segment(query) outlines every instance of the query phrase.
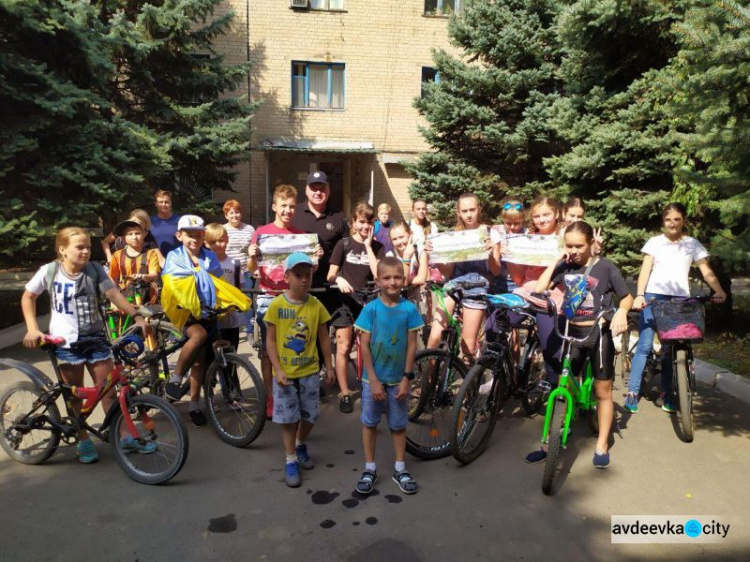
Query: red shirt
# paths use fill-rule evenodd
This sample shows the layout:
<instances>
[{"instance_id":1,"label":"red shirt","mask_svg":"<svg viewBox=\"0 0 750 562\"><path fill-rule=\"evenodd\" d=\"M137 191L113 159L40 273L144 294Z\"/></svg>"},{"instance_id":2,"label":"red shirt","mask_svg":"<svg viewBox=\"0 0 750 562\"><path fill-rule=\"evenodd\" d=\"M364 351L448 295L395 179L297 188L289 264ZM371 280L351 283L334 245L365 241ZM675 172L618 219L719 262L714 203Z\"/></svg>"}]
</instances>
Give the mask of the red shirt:
<instances>
[{"instance_id":1,"label":"red shirt","mask_svg":"<svg viewBox=\"0 0 750 562\"><path fill-rule=\"evenodd\" d=\"M284 280L283 266L280 265L275 267L258 267L259 279L259 287L264 290L275 293L279 293L289 288L288 285ZM257 239L260 234L306 234L302 230L293 226L287 229L278 227L273 223L258 227L252 237L250 244L257 244Z\"/></svg>"}]
</instances>

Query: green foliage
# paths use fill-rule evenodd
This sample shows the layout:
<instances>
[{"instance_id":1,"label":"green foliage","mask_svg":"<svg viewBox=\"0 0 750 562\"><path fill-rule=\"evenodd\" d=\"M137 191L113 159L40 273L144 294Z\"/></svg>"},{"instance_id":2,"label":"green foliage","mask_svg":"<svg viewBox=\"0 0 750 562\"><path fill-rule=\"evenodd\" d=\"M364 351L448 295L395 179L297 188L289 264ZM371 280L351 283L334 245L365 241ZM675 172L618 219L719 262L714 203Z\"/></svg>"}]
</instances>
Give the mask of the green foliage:
<instances>
[{"instance_id":1,"label":"green foliage","mask_svg":"<svg viewBox=\"0 0 750 562\"><path fill-rule=\"evenodd\" d=\"M434 56L441 82L426 88L427 96L414 103L430 125L422 133L435 152L425 155L409 168L416 180L410 190L412 197L422 196L437 209L439 217L454 217L453 205L459 192L473 189L491 209L506 192L527 199L543 188L563 197L574 194L587 200L591 220L604 228L606 255L631 274L639 269L641 244L659 228L660 208L671 199L688 205L692 235L712 244L712 252L724 259L723 270L747 270L750 266L750 199L750 97L746 86L750 70L750 9L736 1L694 0L577 0L566 2L496 0L487 2L467 2L465 16L451 19L450 31L454 44L463 50L461 59L437 51Z\"/></svg>"},{"instance_id":2,"label":"green foliage","mask_svg":"<svg viewBox=\"0 0 750 562\"><path fill-rule=\"evenodd\" d=\"M437 219L448 225L455 221L455 201L462 192L472 191L480 197L490 215L496 215L500 201L507 192L530 196L546 185L547 178L543 166L543 158L551 154L556 141L547 126L548 112L558 86L555 76L559 55L554 25L559 3L550 0L489 2L481 0L468 0L462 17L452 17L449 27L452 42L463 50L465 57L458 59L441 50L434 52L435 65L440 77L439 82L426 86L424 98L415 100L415 106L431 126L422 130L427 141L438 154L425 154L408 168L418 181L410 187L410 196L425 198L435 209Z\"/></svg>"},{"instance_id":3,"label":"green foliage","mask_svg":"<svg viewBox=\"0 0 750 562\"><path fill-rule=\"evenodd\" d=\"M219 0L166 0L153 2L94 0L52 0L45 2L0 0L0 103L3 126L0 130L0 196L7 203L0 208L0 260L7 261L30 255L62 225L96 226L99 217L108 217L151 201L151 190L164 187L193 189L197 182L208 197L214 189L231 189L232 167L248 155L249 137L248 121L254 107L241 99L225 95L238 86L248 70L246 65L228 66L213 52L212 41L228 30L232 15L210 18ZM196 54L212 55L201 59Z\"/></svg>"}]
</instances>

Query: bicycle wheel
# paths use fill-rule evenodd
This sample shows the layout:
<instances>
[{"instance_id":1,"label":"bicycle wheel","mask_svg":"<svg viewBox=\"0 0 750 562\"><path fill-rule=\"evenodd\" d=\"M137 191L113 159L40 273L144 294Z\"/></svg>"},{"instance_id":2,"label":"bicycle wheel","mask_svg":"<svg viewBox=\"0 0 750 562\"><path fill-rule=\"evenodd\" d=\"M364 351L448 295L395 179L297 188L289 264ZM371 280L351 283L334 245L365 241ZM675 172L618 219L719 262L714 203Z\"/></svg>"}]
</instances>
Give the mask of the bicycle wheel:
<instances>
[{"instance_id":1,"label":"bicycle wheel","mask_svg":"<svg viewBox=\"0 0 750 562\"><path fill-rule=\"evenodd\" d=\"M677 385L677 392L679 400L680 419L683 433L684 440L689 443L693 441L694 437L694 427L692 401L692 394L688 377L688 373L686 353L685 349L677 349L675 352L675 370Z\"/></svg>"},{"instance_id":2,"label":"bicycle wheel","mask_svg":"<svg viewBox=\"0 0 750 562\"><path fill-rule=\"evenodd\" d=\"M629 381L629 377L632 361L632 357L630 351L630 338L631 330L629 326L621 336L621 344L620 351L616 353L620 360L615 362L617 369L615 375L619 375L622 381L623 386L627 387Z\"/></svg>"},{"instance_id":3,"label":"bicycle wheel","mask_svg":"<svg viewBox=\"0 0 750 562\"><path fill-rule=\"evenodd\" d=\"M127 414L143 439L156 443L157 448L153 453L145 454L123 448L121 435L128 435L129 431L122 411L117 403L112 406L117 409L111 421L108 434L115 458L118 464L129 477L138 482L148 484L160 484L168 481L180 472L187 458L189 449L189 441L187 429L177 410L162 398L152 395L133 395L128 398L128 407Z\"/></svg>"},{"instance_id":4,"label":"bicycle wheel","mask_svg":"<svg viewBox=\"0 0 750 562\"><path fill-rule=\"evenodd\" d=\"M225 353L226 367L222 367L217 360L211 363L204 379L204 394L209 421L222 441L236 447L245 447L254 441L262 431L266 421L266 390L261 376L249 361L233 353Z\"/></svg>"},{"instance_id":5,"label":"bicycle wheel","mask_svg":"<svg viewBox=\"0 0 750 562\"><path fill-rule=\"evenodd\" d=\"M19 381L6 388L0 396L0 445L12 459L23 464L34 465L39 464L50 458L59 445L60 435L48 422L60 423L60 415L57 405L53 402L34 410L34 403L43 393L30 381Z\"/></svg>"},{"instance_id":6,"label":"bicycle wheel","mask_svg":"<svg viewBox=\"0 0 750 562\"><path fill-rule=\"evenodd\" d=\"M409 423L406 430L406 450L414 456L425 459L433 459L442 458L450 454L451 414L456 395L466 374L466 367L458 358L454 358L445 350L428 349L418 353L415 359L416 386L419 390L419 395L411 398L409 406Z\"/></svg>"},{"instance_id":7,"label":"bicycle wheel","mask_svg":"<svg viewBox=\"0 0 750 562\"><path fill-rule=\"evenodd\" d=\"M451 451L454 458L463 464L469 464L482 454L493 432L505 386L505 374L500 370L493 376L494 361L486 364L478 363L470 368L458 392L452 412L452 434L450 439Z\"/></svg>"},{"instance_id":8,"label":"bicycle wheel","mask_svg":"<svg viewBox=\"0 0 750 562\"><path fill-rule=\"evenodd\" d=\"M521 397L521 402L526 415L531 416L539 412L549 393L549 386L546 381L547 376L544 359L541 347L537 340L530 347L526 361L525 368L528 372L526 388Z\"/></svg>"},{"instance_id":9,"label":"bicycle wheel","mask_svg":"<svg viewBox=\"0 0 750 562\"><path fill-rule=\"evenodd\" d=\"M562 447L562 439L566 410L566 403L562 400L557 400L553 407L551 424L549 429L548 440L548 449L545 464L542 483L542 490L545 495L550 495L554 479L557 469L558 458Z\"/></svg>"}]
</instances>

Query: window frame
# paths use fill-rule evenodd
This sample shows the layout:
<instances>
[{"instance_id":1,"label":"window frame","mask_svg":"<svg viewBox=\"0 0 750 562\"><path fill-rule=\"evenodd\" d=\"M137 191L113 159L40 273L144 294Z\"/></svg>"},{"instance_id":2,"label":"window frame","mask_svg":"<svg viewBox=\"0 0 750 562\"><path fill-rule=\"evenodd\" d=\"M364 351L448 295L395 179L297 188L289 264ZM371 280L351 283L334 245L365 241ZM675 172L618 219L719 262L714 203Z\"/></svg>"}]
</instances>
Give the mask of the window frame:
<instances>
[{"instance_id":1,"label":"window frame","mask_svg":"<svg viewBox=\"0 0 750 562\"><path fill-rule=\"evenodd\" d=\"M342 62L331 62L300 60L291 60L291 100L290 109L301 111L325 111L344 112L346 105L346 64ZM311 65L327 67L327 107L309 107L310 100L309 95L309 70ZM341 107L331 107L333 92L333 71L334 67L340 67L342 70L342 78ZM304 77L304 96L305 106L296 106L295 101L297 92L296 79L299 76L295 73L297 65L304 65L305 70Z\"/></svg>"},{"instance_id":2,"label":"window frame","mask_svg":"<svg viewBox=\"0 0 750 562\"><path fill-rule=\"evenodd\" d=\"M427 66L421 66L420 98L425 99L425 92L424 88L425 84L430 83L434 83L439 84L441 81L440 73L435 67ZM425 70L430 70L434 71L434 75L432 80L424 80Z\"/></svg>"},{"instance_id":3,"label":"window frame","mask_svg":"<svg viewBox=\"0 0 750 562\"><path fill-rule=\"evenodd\" d=\"M312 11L325 11L342 12L346 12L346 0L342 0L343 6L340 8L331 8L330 5L331 0L319 0L325 3L325 7L313 7L312 2L314 0L308 0L308 8Z\"/></svg>"},{"instance_id":4,"label":"window frame","mask_svg":"<svg viewBox=\"0 0 750 562\"><path fill-rule=\"evenodd\" d=\"M434 11L427 11L427 4L428 0L424 0L423 9L423 15L430 17L442 17L444 18L449 17L453 14L461 15L464 7L462 0L453 0L454 4L454 8L449 8L450 11L446 11L443 7L444 3L451 1L449 0L434 0L436 3L436 7Z\"/></svg>"}]
</instances>

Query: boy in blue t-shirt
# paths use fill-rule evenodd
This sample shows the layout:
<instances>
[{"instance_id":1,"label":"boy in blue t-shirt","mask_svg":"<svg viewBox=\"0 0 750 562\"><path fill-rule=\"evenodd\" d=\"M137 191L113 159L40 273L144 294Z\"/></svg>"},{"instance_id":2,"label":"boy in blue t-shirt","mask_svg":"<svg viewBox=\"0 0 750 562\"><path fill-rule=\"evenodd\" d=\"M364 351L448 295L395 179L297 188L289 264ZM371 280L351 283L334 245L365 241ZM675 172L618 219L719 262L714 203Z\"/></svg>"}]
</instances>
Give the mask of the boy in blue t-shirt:
<instances>
[{"instance_id":1,"label":"boy in blue t-shirt","mask_svg":"<svg viewBox=\"0 0 750 562\"><path fill-rule=\"evenodd\" d=\"M401 291L405 283L403 266L400 260L394 257L386 257L379 261L377 268L377 282L380 288L379 298L367 304L359 315L354 327L361 331L361 350L365 372L363 378L362 402L363 445L366 463L364 471L355 489L362 494L372 493L377 477L375 454L377 427L384 411L392 436L396 459L393 478L403 493L412 494L418 491L417 483L405 468L406 430L408 419L408 396L413 373L418 331L424 326L416 304L401 297Z\"/></svg>"}]
</instances>

